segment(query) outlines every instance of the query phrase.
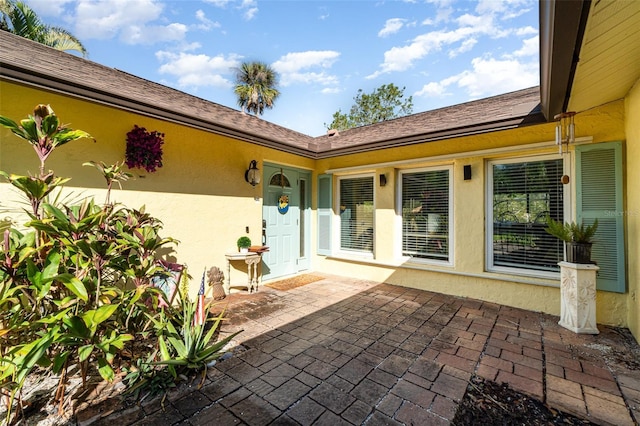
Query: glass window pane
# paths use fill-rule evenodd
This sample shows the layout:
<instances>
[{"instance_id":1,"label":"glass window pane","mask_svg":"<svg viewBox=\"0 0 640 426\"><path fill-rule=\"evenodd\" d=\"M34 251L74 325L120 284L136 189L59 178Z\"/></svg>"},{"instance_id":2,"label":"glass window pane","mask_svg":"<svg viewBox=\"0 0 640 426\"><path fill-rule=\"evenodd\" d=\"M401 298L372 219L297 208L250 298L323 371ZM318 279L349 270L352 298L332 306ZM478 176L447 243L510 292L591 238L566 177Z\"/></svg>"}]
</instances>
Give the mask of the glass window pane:
<instances>
[{"instance_id":1,"label":"glass window pane","mask_svg":"<svg viewBox=\"0 0 640 426\"><path fill-rule=\"evenodd\" d=\"M551 160L498 164L492 164L493 182L492 207L493 211L493 265L515 268L546 271L559 271L557 263L563 260L563 243L545 231L547 216L563 221L563 187L561 180L563 173L562 159Z\"/></svg>"},{"instance_id":2,"label":"glass window pane","mask_svg":"<svg viewBox=\"0 0 640 426\"><path fill-rule=\"evenodd\" d=\"M449 219L450 174L448 169L406 173L402 174L402 255L417 258L449 261Z\"/></svg>"},{"instance_id":3,"label":"glass window pane","mask_svg":"<svg viewBox=\"0 0 640 426\"><path fill-rule=\"evenodd\" d=\"M339 208L340 212L340 247L344 250L351 250L365 252L373 252L373 237L374 233L373 222L374 209L373 202L373 177L361 177L359 178L344 178L340 180L340 204Z\"/></svg>"}]
</instances>

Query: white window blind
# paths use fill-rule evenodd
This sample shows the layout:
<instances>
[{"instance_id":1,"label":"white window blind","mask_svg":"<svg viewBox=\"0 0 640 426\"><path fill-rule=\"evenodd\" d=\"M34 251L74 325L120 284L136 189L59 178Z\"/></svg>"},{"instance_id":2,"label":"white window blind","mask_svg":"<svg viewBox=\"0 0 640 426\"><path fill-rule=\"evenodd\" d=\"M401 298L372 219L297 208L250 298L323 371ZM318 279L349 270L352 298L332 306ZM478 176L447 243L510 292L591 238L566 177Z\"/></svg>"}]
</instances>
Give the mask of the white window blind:
<instances>
[{"instance_id":1,"label":"white window blind","mask_svg":"<svg viewBox=\"0 0 640 426\"><path fill-rule=\"evenodd\" d=\"M563 164L561 158L537 161L500 163L491 163L492 178L491 222L492 266L540 271L559 271L557 263L563 260L563 243L545 231L546 217L550 216L556 220L563 221L563 186L560 180L563 174Z\"/></svg>"},{"instance_id":2,"label":"white window blind","mask_svg":"<svg viewBox=\"0 0 640 426\"><path fill-rule=\"evenodd\" d=\"M340 179L340 198L339 203L340 225L340 246L342 250L347 250L372 253L373 249L374 221L373 184L373 177L367 177L345 178Z\"/></svg>"},{"instance_id":3,"label":"white window blind","mask_svg":"<svg viewBox=\"0 0 640 426\"><path fill-rule=\"evenodd\" d=\"M450 231L450 169L445 169L413 172L402 172L401 177L402 233L402 254L413 258L449 261Z\"/></svg>"}]
</instances>

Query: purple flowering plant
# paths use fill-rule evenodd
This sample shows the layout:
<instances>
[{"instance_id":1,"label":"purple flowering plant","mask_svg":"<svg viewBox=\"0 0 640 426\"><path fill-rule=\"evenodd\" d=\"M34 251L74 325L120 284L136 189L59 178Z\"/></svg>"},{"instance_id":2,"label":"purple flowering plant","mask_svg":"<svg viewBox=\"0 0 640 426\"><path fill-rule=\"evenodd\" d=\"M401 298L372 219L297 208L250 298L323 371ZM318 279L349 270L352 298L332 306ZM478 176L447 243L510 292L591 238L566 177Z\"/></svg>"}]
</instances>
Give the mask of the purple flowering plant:
<instances>
[{"instance_id":1,"label":"purple flowering plant","mask_svg":"<svg viewBox=\"0 0 640 426\"><path fill-rule=\"evenodd\" d=\"M157 131L147 131L145 128L134 125L133 129L127 133L125 160L126 165L130 168L142 168L149 172L155 172L157 168L162 167L162 146L164 142L164 134Z\"/></svg>"}]
</instances>

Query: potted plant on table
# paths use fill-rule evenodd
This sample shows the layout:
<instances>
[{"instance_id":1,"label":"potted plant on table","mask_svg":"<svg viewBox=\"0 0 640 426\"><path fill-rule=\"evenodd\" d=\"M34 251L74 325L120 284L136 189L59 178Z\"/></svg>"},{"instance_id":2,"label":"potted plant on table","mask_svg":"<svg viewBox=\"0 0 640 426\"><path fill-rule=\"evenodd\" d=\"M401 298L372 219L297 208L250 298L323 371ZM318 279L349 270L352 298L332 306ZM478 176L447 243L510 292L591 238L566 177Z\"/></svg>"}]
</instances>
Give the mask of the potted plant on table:
<instances>
[{"instance_id":1,"label":"potted plant on table","mask_svg":"<svg viewBox=\"0 0 640 426\"><path fill-rule=\"evenodd\" d=\"M245 236L241 236L237 241L237 245L239 252L243 253L247 253L249 251L249 247L251 247L251 241L249 237Z\"/></svg>"},{"instance_id":2,"label":"potted plant on table","mask_svg":"<svg viewBox=\"0 0 640 426\"><path fill-rule=\"evenodd\" d=\"M591 257L591 250L594 239L593 239L598 227L598 220L596 219L592 225L587 225L575 222L567 223L560 222L548 217L547 220L547 227L545 231L559 239L565 242L566 251L565 252L567 262L579 264L592 264Z\"/></svg>"}]
</instances>

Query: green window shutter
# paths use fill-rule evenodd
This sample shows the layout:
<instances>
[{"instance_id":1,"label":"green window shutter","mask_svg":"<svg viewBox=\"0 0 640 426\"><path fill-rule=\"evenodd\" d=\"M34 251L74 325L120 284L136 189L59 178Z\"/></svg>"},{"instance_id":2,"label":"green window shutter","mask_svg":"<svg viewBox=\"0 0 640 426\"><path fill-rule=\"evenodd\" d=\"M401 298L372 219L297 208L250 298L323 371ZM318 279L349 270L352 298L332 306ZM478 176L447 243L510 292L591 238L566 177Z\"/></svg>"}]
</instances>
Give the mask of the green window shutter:
<instances>
[{"instance_id":1,"label":"green window shutter","mask_svg":"<svg viewBox=\"0 0 640 426\"><path fill-rule=\"evenodd\" d=\"M331 255L331 239L332 209L332 176L327 174L318 176L318 210L317 208L318 218L317 253L321 255Z\"/></svg>"},{"instance_id":2,"label":"green window shutter","mask_svg":"<svg viewBox=\"0 0 640 426\"><path fill-rule=\"evenodd\" d=\"M622 142L611 142L591 145L576 146L576 215L578 221L582 221L586 224L592 224L597 218L598 222L598 229L595 235L592 251L592 257L600 268L597 277L597 289L607 291L624 293L626 289L624 241L624 216L622 192Z\"/></svg>"}]
</instances>

